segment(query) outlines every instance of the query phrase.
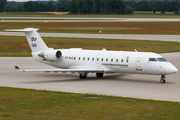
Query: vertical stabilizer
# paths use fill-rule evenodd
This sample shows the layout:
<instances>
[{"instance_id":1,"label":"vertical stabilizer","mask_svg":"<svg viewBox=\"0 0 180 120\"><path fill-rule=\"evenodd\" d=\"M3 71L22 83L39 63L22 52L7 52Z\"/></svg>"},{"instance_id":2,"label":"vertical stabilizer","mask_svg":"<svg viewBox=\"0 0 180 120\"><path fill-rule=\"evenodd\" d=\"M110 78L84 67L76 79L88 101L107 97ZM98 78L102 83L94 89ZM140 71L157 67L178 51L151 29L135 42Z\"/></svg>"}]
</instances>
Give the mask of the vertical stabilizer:
<instances>
[{"instance_id":1,"label":"vertical stabilizer","mask_svg":"<svg viewBox=\"0 0 180 120\"><path fill-rule=\"evenodd\" d=\"M24 32L27 39L30 47L33 53L34 52L39 51L43 51L48 49L47 45L46 45L41 37L38 33L38 32L36 31L40 29L30 28L26 28L24 29L16 29L6 30L9 31L23 31Z\"/></svg>"}]
</instances>

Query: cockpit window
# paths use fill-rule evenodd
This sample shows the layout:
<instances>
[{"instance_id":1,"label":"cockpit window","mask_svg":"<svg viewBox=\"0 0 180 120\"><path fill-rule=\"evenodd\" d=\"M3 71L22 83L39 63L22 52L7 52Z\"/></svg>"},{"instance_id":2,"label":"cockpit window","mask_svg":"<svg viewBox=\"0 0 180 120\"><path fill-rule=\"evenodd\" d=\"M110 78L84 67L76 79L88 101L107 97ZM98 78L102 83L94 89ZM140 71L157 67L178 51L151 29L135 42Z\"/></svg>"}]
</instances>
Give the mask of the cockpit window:
<instances>
[{"instance_id":1,"label":"cockpit window","mask_svg":"<svg viewBox=\"0 0 180 120\"><path fill-rule=\"evenodd\" d=\"M168 60L165 59L163 58L157 58L159 62L163 62Z\"/></svg>"},{"instance_id":2,"label":"cockpit window","mask_svg":"<svg viewBox=\"0 0 180 120\"><path fill-rule=\"evenodd\" d=\"M157 61L157 59L155 58L149 58L149 61Z\"/></svg>"}]
</instances>

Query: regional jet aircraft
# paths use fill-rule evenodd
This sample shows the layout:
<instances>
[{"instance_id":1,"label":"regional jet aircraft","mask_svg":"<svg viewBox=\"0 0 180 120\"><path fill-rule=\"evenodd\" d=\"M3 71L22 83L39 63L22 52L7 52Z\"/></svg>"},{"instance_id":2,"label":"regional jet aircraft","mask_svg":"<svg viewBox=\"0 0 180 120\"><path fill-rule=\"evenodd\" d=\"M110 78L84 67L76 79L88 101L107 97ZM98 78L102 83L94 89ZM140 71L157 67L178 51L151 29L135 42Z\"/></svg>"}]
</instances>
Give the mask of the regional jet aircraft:
<instances>
[{"instance_id":1,"label":"regional jet aircraft","mask_svg":"<svg viewBox=\"0 0 180 120\"><path fill-rule=\"evenodd\" d=\"M137 74L141 74L160 75L161 77L160 82L162 83L166 83L165 76L166 75L174 73L178 71L176 67L169 62L160 55L155 53L147 52L137 52L135 49L135 52L117 51L107 51L106 49L98 50L85 50L81 48L59 49L48 48L40 36L37 31L38 29L31 28L27 28L25 29L19 29L9 30L12 31L23 31L25 34L31 49L33 58L40 62L56 67L56 69L39 69L21 70L17 65L13 66L19 71L26 72L56 72L65 72L78 73L80 79L86 79L89 72L90 73L96 73L97 78L98 77L103 77L104 73L124 73Z\"/></svg>"}]
</instances>

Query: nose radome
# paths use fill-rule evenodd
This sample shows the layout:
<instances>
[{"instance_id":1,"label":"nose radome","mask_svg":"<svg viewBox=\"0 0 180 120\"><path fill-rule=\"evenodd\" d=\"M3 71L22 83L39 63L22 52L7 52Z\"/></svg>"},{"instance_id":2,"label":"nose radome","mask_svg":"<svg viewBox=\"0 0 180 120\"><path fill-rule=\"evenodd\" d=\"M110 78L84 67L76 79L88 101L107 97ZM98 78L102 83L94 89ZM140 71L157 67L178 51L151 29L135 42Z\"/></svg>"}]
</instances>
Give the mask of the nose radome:
<instances>
[{"instance_id":1,"label":"nose radome","mask_svg":"<svg viewBox=\"0 0 180 120\"><path fill-rule=\"evenodd\" d=\"M171 64L167 70L166 72L169 74L178 72L178 70L175 66Z\"/></svg>"},{"instance_id":2,"label":"nose radome","mask_svg":"<svg viewBox=\"0 0 180 120\"><path fill-rule=\"evenodd\" d=\"M173 66L174 68L171 70L175 73L179 71L178 70L177 68Z\"/></svg>"}]
</instances>

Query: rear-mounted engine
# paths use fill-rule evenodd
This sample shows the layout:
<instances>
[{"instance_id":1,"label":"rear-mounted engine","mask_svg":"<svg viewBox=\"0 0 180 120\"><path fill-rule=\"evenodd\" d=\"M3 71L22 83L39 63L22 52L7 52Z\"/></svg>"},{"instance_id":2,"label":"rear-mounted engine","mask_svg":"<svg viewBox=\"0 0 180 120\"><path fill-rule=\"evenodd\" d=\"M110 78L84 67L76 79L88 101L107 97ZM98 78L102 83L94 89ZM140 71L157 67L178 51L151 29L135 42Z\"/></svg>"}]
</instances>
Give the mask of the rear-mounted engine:
<instances>
[{"instance_id":1,"label":"rear-mounted engine","mask_svg":"<svg viewBox=\"0 0 180 120\"><path fill-rule=\"evenodd\" d=\"M61 51L57 50L47 50L47 51L39 53L38 56L42 58L44 58L44 60L51 61L55 61L59 59L61 59L62 55Z\"/></svg>"}]
</instances>

